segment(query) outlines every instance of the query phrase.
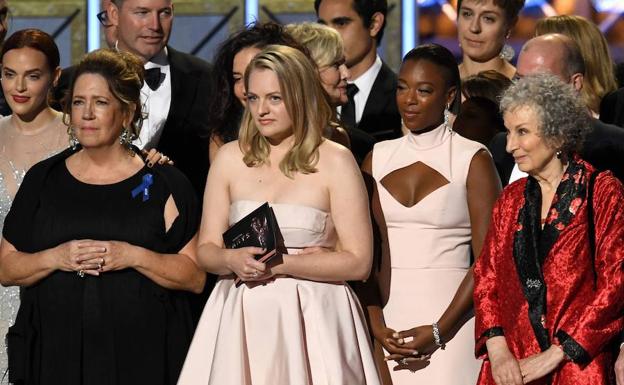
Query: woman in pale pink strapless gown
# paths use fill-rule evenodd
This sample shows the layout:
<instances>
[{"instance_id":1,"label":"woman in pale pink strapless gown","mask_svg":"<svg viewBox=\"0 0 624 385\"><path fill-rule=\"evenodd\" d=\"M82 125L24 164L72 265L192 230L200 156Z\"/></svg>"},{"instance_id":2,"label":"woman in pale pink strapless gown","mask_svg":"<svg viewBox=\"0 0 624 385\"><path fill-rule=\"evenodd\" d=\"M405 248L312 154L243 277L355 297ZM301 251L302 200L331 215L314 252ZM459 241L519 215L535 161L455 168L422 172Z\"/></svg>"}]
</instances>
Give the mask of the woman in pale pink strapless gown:
<instances>
[{"instance_id":1,"label":"woman in pale pink strapless gown","mask_svg":"<svg viewBox=\"0 0 624 385\"><path fill-rule=\"evenodd\" d=\"M384 251L377 280L381 295L376 306L369 306L372 328L376 338L390 354L387 363L393 384L474 385L481 365L474 357L474 325L471 317L472 293L471 248L477 256L480 251L493 204L500 188L490 155L482 145L464 138L451 131L444 115L445 106L452 102L459 76L452 54L441 46L427 45L416 48L406 55L399 76L397 103L406 127L411 130L404 137L376 144L372 153L363 165L364 171L373 177L377 201L374 206L375 218L383 233ZM434 330L440 334L437 341Z\"/></svg>"},{"instance_id":2,"label":"woman in pale pink strapless gown","mask_svg":"<svg viewBox=\"0 0 624 385\"><path fill-rule=\"evenodd\" d=\"M198 255L202 267L221 276L205 307L179 379L178 385L278 385L282 384L323 385L380 385L373 357L367 329L359 302L345 280L364 280L369 274L372 258L372 234L364 184L354 159L347 149L320 136L332 114L312 63L300 51L284 46L269 46L250 63L245 77L249 111L244 118L239 141L225 144L218 153L210 171L205 196ZM272 266L254 260L252 255L261 253L259 248L223 249L221 233L266 201L271 203L288 252L281 263ZM235 275L246 282L239 287L234 286Z\"/></svg>"}]
</instances>

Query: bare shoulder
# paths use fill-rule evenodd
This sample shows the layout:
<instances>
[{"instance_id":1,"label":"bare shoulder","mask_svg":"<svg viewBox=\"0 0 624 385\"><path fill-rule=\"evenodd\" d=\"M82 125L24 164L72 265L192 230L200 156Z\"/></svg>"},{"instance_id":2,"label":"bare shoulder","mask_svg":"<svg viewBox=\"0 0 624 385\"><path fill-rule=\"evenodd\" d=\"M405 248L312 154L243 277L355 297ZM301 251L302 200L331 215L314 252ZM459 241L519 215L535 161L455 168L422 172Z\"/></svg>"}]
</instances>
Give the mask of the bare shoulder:
<instances>
[{"instance_id":1,"label":"bare shoulder","mask_svg":"<svg viewBox=\"0 0 624 385\"><path fill-rule=\"evenodd\" d=\"M324 140L322 144L319 147L319 167L323 168L328 167L339 169L350 169L354 167L357 169L358 167L354 157L350 150L346 147L330 140Z\"/></svg>"},{"instance_id":2,"label":"bare shoulder","mask_svg":"<svg viewBox=\"0 0 624 385\"><path fill-rule=\"evenodd\" d=\"M490 169L493 165L493 160L490 154L487 149L483 148L475 152L471 160L470 167L470 171L476 170Z\"/></svg>"},{"instance_id":3,"label":"bare shoulder","mask_svg":"<svg viewBox=\"0 0 624 385\"><path fill-rule=\"evenodd\" d=\"M242 163L243 154L239 146L239 141L233 141L223 144L220 148L216 155L214 160L213 165L219 167L219 165L231 166L238 163Z\"/></svg>"}]
</instances>

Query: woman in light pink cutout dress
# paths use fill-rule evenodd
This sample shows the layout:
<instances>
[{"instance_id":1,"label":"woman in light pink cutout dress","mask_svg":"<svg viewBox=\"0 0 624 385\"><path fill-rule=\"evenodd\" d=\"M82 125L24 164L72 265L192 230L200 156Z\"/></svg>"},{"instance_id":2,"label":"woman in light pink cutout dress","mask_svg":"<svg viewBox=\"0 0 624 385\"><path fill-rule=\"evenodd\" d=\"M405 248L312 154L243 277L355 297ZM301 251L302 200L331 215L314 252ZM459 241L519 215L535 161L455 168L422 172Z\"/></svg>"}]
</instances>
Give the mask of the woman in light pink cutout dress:
<instances>
[{"instance_id":1,"label":"woman in light pink cutout dress","mask_svg":"<svg viewBox=\"0 0 624 385\"><path fill-rule=\"evenodd\" d=\"M178 385L313 385L379 385L379 380L362 311L357 299L345 281L365 279L369 274L372 258L371 226L364 184L354 159L347 148L320 137L332 116L314 66L301 51L285 46L269 46L255 57L249 65L245 76L248 110L244 118L238 142L227 143L220 149L210 171L205 196L198 255L203 269L221 275L203 312L179 380ZM281 262L267 264L256 261L252 256L263 252L258 248L223 249L222 232L267 200L273 208L288 251ZM235 275L246 282L239 287L234 286Z\"/></svg>"},{"instance_id":2,"label":"woman in light pink cutout dress","mask_svg":"<svg viewBox=\"0 0 624 385\"><path fill-rule=\"evenodd\" d=\"M405 126L411 131L401 138L378 143L363 165L364 171L374 178L373 210L382 238L382 258L375 275L380 297L367 303L373 335L389 354L386 358L393 384L471 385L476 382L480 364L474 357L473 322L471 318L473 283L471 265L471 251L478 256L488 226L491 209L500 189L500 185L490 155L481 144L468 140L451 131L446 107L452 103L458 90L459 74L452 53L439 45L425 45L410 51L404 59L398 79L397 102Z\"/></svg>"}]
</instances>

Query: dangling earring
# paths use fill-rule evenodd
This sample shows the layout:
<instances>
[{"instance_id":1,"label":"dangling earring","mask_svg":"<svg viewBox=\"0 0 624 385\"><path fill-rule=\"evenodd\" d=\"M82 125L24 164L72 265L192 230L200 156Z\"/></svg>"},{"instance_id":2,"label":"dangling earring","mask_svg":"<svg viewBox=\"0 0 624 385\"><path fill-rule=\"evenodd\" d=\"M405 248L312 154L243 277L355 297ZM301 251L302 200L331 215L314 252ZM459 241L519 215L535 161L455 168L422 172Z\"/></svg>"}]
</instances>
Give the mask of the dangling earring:
<instances>
[{"instance_id":1,"label":"dangling earring","mask_svg":"<svg viewBox=\"0 0 624 385\"><path fill-rule=\"evenodd\" d=\"M562 157L562 151L560 150L559 149L556 153L556 155L557 159L561 159Z\"/></svg>"},{"instance_id":2,"label":"dangling earring","mask_svg":"<svg viewBox=\"0 0 624 385\"><path fill-rule=\"evenodd\" d=\"M131 148L131 144L134 139L134 135L130 132L130 129L126 128L124 128L119 138L119 140L120 144L128 148L129 149Z\"/></svg>"},{"instance_id":3,"label":"dangling earring","mask_svg":"<svg viewBox=\"0 0 624 385\"><path fill-rule=\"evenodd\" d=\"M499 54L499 57L504 60L509 62L513 59L515 55L515 51L511 45L507 44L507 39L509 39L511 31L508 31L506 36L505 39L506 39L504 44Z\"/></svg>"},{"instance_id":4,"label":"dangling earring","mask_svg":"<svg viewBox=\"0 0 624 385\"><path fill-rule=\"evenodd\" d=\"M445 129L449 131L451 133L453 132L452 128L450 125L450 106L451 105L447 104L444 111L444 121L443 125Z\"/></svg>"},{"instance_id":5,"label":"dangling earring","mask_svg":"<svg viewBox=\"0 0 624 385\"><path fill-rule=\"evenodd\" d=\"M72 150L76 150L77 146L80 144L75 134L73 126L70 125L67 130L67 131L69 138L69 144L72 149Z\"/></svg>"}]
</instances>

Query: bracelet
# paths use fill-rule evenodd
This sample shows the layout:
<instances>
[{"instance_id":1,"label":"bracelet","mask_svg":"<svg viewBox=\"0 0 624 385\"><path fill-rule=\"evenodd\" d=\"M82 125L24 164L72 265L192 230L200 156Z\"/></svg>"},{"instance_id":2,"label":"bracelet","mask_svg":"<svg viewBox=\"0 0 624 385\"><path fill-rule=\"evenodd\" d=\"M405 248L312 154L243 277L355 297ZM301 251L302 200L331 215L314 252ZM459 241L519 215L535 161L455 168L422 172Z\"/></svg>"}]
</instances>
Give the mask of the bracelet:
<instances>
[{"instance_id":1,"label":"bracelet","mask_svg":"<svg viewBox=\"0 0 624 385\"><path fill-rule=\"evenodd\" d=\"M446 344L442 342L440 335L439 327L437 322L433 322L432 325L434 341L437 346L442 350L444 350L446 346Z\"/></svg>"}]
</instances>

